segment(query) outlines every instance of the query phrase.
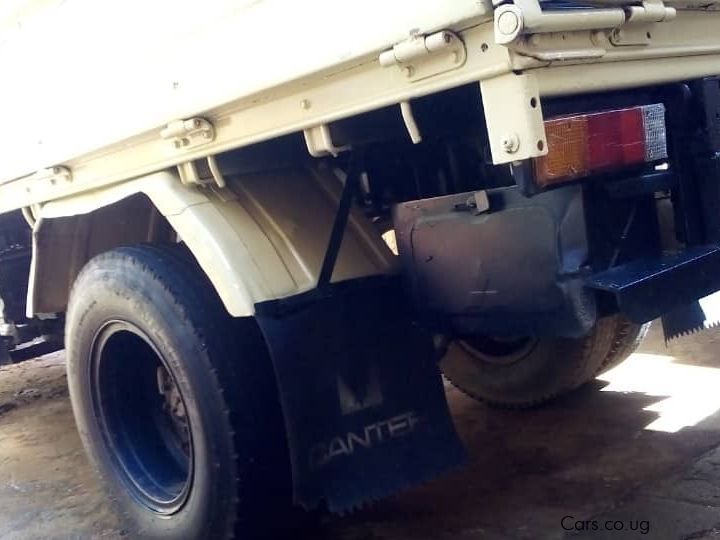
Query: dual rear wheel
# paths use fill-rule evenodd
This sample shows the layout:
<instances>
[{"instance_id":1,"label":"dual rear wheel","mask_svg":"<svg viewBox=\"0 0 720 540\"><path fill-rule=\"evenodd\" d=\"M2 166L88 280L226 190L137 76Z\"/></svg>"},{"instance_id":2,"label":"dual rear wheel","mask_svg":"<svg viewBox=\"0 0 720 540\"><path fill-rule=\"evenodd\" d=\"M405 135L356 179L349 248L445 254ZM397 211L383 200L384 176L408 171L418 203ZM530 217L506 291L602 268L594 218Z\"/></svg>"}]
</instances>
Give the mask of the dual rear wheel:
<instances>
[{"instance_id":1,"label":"dual rear wheel","mask_svg":"<svg viewBox=\"0 0 720 540\"><path fill-rule=\"evenodd\" d=\"M595 326L588 335L578 339L558 338L526 338L504 339L480 336L453 343L441 363L442 372L450 382L463 392L476 399L498 407L525 408L539 405L581 386L625 360L639 345L647 333L650 323L642 325L631 322L621 315L612 315L598 320Z\"/></svg>"}]
</instances>

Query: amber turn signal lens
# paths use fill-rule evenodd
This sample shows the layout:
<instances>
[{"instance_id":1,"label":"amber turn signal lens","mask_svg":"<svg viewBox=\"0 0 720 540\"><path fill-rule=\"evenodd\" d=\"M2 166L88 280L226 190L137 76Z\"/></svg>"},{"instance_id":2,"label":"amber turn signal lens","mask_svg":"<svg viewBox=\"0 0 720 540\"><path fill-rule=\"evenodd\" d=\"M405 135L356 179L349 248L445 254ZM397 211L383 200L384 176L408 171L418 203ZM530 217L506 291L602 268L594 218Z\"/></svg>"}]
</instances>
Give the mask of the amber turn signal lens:
<instances>
[{"instance_id":1,"label":"amber turn signal lens","mask_svg":"<svg viewBox=\"0 0 720 540\"><path fill-rule=\"evenodd\" d=\"M667 157L666 130L664 116L665 109L663 104L649 105L609 111L560 117L547 120L545 126L548 145L548 155L534 159L535 179L538 186L543 187L584 177L593 173L615 170L628 166L660 160Z\"/></svg>"}]
</instances>

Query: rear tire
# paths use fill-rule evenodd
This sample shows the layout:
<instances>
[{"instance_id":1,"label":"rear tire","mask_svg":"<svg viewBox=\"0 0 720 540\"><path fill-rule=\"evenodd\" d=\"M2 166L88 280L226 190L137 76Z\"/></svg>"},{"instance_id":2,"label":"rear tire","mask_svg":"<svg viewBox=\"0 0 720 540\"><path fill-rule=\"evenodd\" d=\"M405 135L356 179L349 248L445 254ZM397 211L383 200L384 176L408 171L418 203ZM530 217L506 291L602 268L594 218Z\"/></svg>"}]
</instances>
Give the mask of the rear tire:
<instances>
[{"instance_id":1,"label":"rear tire","mask_svg":"<svg viewBox=\"0 0 720 540\"><path fill-rule=\"evenodd\" d=\"M141 246L120 248L93 258L80 273L71 293L66 326L69 387L76 421L86 450L103 479L123 526L131 538L158 539L182 539L275 538L273 525L286 523L280 516L290 509L291 491L289 458L272 366L261 335L253 319L231 319L203 273L179 246Z\"/></svg>"},{"instance_id":2,"label":"rear tire","mask_svg":"<svg viewBox=\"0 0 720 540\"><path fill-rule=\"evenodd\" d=\"M595 376L610 370L619 365L629 357L641 344L647 335L652 323L638 324L631 321L624 317L616 317L616 324L614 332L614 341L610 351L609 351L604 360L596 371Z\"/></svg>"},{"instance_id":3,"label":"rear tire","mask_svg":"<svg viewBox=\"0 0 720 540\"><path fill-rule=\"evenodd\" d=\"M455 386L469 396L493 406L509 408L527 408L540 405L577 388L593 379L600 373L608 370L625 360L638 346L647 333L650 324L637 325L619 314L599 319L591 332L585 337L576 339L558 338L523 338L512 341L481 337L453 343L441 363L443 374Z\"/></svg>"}]
</instances>

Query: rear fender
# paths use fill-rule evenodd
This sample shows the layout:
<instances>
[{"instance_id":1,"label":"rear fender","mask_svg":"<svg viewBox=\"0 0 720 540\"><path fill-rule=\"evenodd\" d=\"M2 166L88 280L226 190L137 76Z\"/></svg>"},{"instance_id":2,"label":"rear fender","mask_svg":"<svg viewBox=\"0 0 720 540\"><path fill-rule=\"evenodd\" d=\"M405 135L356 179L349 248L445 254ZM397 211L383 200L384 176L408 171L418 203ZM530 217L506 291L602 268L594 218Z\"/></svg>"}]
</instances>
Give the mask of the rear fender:
<instances>
[{"instance_id":1,"label":"rear fender","mask_svg":"<svg viewBox=\"0 0 720 540\"><path fill-rule=\"evenodd\" d=\"M178 238L186 244L212 283L230 314L234 316L251 316L258 302L294 295L313 288L318 277L342 187L337 175L328 168L305 168L227 178L227 188L184 186L176 173L165 171L117 184L104 189L50 202L34 209L33 256L28 294L28 314L64 311L72 282L83 264L97 252L132 243L169 240L153 218L153 213L164 217ZM333 275L333 281L393 272L397 262L370 222L359 212L352 212ZM129 203L142 194L151 202L144 211L141 205ZM88 242L88 236L101 237L102 241ZM116 218L97 219L102 214Z\"/></svg>"}]
</instances>

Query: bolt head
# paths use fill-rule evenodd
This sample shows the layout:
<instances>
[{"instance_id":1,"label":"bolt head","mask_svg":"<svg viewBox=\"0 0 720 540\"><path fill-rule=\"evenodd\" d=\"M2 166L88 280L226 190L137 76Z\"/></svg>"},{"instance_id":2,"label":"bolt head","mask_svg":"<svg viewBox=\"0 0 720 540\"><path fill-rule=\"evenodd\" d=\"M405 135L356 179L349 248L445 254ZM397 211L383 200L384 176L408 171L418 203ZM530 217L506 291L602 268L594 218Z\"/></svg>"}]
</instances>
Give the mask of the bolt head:
<instances>
[{"instance_id":1,"label":"bolt head","mask_svg":"<svg viewBox=\"0 0 720 540\"><path fill-rule=\"evenodd\" d=\"M514 34L519 28L520 24L517 14L511 11L504 11L499 17L497 21L497 26L499 31L504 35L510 36Z\"/></svg>"},{"instance_id":2,"label":"bolt head","mask_svg":"<svg viewBox=\"0 0 720 540\"><path fill-rule=\"evenodd\" d=\"M503 148L506 153L515 153L519 148L520 142L518 136L513 133L511 134L507 134L502 137L501 142Z\"/></svg>"}]
</instances>

